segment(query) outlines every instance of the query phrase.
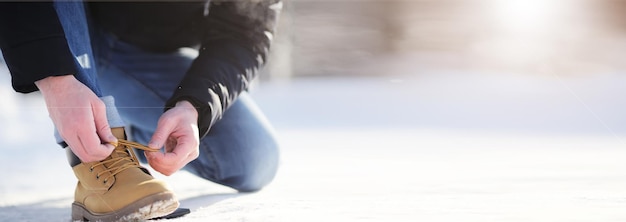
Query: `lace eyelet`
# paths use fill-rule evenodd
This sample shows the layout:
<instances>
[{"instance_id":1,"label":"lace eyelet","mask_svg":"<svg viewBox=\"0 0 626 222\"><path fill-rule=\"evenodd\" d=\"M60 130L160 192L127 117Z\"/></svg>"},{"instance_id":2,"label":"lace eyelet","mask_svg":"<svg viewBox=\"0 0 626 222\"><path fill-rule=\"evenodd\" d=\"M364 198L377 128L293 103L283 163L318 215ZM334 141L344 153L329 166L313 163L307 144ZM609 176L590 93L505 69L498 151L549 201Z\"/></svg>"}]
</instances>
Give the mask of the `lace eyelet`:
<instances>
[{"instance_id":1,"label":"lace eyelet","mask_svg":"<svg viewBox=\"0 0 626 222\"><path fill-rule=\"evenodd\" d=\"M107 182L107 180L105 180L104 179L103 184L106 184Z\"/></svg>"},{"instance_id":2,"label":"lace eyelet","mask_svg":"<svg viewBox=\"0 0 626 222\"><path fill-rule=\"evenodd\" d=\"M93 172L94 168L93 170L93 167L90 167L90 172Z\"/></svg>"},{"instance_id":3,"label":"lace eyelet","mask_svg":"<svg viewBox=\"0 0 626 222\"><path fill-rule=\"evenodd\" d=\"M100 176L98 175L96 175L96 179L99 180Z\"/></svg>"}]
</instances>

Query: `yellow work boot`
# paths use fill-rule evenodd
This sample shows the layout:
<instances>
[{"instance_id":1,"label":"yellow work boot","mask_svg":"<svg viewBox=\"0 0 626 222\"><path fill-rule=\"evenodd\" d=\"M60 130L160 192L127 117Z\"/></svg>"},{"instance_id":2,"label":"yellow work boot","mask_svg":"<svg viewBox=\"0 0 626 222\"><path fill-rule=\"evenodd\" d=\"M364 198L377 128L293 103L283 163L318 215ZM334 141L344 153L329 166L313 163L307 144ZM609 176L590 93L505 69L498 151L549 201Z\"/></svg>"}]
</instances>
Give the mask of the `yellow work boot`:
<instances>
[{"instance_id":1,"label":"yellow work boot","mask_svg":"<svg viewBox=\"0 0 626 222\"><path fill-rule=\"evenodd\" d=\"M164 182L154 179L146 169L140 166L139 162L132 148L141 145L123 140L125 137L123 128L113 128L113 134L120 140L111 155L102 161L87 163L71 163L74 172L78 180L75 192L75 200L72 206L72 220L89 221L128 221L145 220L167 215L176 210L179 204L174 194L169 190ZM68 148L68 155L71 155L70 160L76 162L77 158Z\"/></svg>"}]
</instances>

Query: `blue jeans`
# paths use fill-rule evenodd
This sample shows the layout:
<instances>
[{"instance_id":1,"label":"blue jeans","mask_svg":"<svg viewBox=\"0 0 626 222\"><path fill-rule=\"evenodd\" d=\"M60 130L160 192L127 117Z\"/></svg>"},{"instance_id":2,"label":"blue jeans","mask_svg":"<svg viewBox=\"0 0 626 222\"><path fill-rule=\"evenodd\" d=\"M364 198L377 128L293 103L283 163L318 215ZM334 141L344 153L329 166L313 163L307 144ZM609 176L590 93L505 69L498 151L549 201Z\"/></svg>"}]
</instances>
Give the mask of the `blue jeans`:
<instances>
[{"instance_id":1,"label":"blue jeans","mask_svg":"<svg viewBox=\"0 0 626 222\"><path fill-rule=\"evenodd\" d=\"M111 95L115 98L116 111L121 115L132 139L140 143L147 144L155 130L166 100L171 96L194 59L197 52L191 49L168 53L157 53L149 52L119 40L113 35L94 27L91 33L87 28L87 19L81 2L56 2L56 7L63 26L72 27L65 30L73 54L74 47L85 50L74 54L88 53L94 62L89 69L82 65L82 71L76 74L77 78L100 96ZM255 191L269 183L275 176L278 165L278 145L272 128L265 117L248 94L244 91L223 115L222 119L213 125L207 136L200 140L200 157L186 165L184 169L202 178L242 191ZM146 162L144 155L138 155L142 161ZM91 53L89 42L90 41L95 53ZM110 110L114 104L107 104ZM76 25L80 20L83 25ZM80 68L82 62L77 62Z\"/></svg>"}]
</instances>

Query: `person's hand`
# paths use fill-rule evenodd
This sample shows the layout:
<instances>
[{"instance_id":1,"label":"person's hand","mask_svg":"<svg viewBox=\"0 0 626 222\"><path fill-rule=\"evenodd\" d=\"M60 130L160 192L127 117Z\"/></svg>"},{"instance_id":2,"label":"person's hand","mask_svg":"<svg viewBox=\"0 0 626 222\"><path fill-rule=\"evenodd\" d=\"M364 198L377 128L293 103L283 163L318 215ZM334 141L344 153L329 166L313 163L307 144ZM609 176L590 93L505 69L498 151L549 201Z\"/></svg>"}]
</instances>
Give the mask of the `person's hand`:
<instances>
[{"instance_id":1,"label":"person's hand","mask_svg":"<svg viewBox=\"0 0 626 222\"><path fill-rule=\"evenodd\" d=\"M117 141L110 129L106 116L106 108L103 102L86 86L80 82L72 75L66 75L64 76L51 76L35 82L43 96L48 110L49 115L59 133L72 151L83 162L92 162L102 160L109 156L114 149L113 145L107 143Z\"/></svg>"},{"instance_id":2,"label":"person's hand","mask_svg":"<svg viewBox=\"0 0 626 222\"><path fill-rule=\"evenodd\" d=\"M183 167L188 163L197 158L199 154L199 135L197 123L198 117L197 111L189 101L178 101L175 106L164 113L160 118L158 122L157 128L148 146L159 149L165 145L165 153L157 152L145 152L149 164L157 171L165 175L169 176Z\"/></svg>"}]
</instances>

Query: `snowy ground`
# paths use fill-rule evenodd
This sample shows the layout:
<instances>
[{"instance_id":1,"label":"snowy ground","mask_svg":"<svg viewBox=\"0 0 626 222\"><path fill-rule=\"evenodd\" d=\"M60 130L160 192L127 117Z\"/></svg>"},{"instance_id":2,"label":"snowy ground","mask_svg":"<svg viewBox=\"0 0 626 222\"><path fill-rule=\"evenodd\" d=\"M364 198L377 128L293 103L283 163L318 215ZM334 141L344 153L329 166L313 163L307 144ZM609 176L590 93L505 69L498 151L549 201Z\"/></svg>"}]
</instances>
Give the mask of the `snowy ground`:
<instances>
[{"instance_id":1,"label":"snowy ground","mask_svg":"<svg viewBox=\"0 0 626 222\"><path fill-rule=\"evenodd\" d=\"M192 214L174 221L488 221L625 221L626 214L626 151L623 139L626 134L626 76L614 74L569 77L453 72L441 72L434 75L367 78L325 78L263 83L252 93L277 128L282 146L281 168L275 181L260 193L238 194L229 189L200 180L184 172L165 178L181 198L182 206L192 208ZM41 100L37 95L17 95L10 90L8 75L0 75L0 97L2 101L0 112L0 215L0 221L68 221L75 180L60 149L54 145L51 133L52 129Z\"/></svg>"}]
</instances>

